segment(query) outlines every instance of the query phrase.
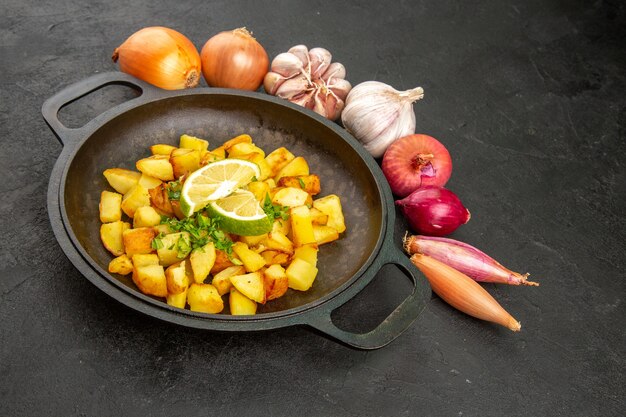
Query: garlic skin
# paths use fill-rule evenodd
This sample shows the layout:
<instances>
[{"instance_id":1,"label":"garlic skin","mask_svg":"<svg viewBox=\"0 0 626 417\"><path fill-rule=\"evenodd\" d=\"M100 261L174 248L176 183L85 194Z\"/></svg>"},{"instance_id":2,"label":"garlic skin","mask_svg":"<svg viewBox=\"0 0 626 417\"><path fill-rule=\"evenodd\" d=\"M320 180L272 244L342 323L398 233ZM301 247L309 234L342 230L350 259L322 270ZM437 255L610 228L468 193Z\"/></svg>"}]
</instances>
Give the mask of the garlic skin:
<instances>
[{"instance_id":1,"label":"garlic skin","mask_svg":"<svg viewBox=\"0 0 626 417\"><path fill-rule=\"evenodd\" d=\"M347 69L340 63L332 62L332 54L326 49L317 47L310 50L304 45L295 45L286 52L278 54L273 60L269 71L265 76L263 85L266 92L312 110L330 120L338 120L345 105L345 100L352 87L350 83L345 79Z\"/></svg>"},{"instance_id":2,"label":"garlic skin","mask_svg":"<svg viewBox=\"0 0 626 417\"><path fill-rule=\"evenodd\" d=\"M413 103L423 98L425 91L420 87L401 92L386 84L376 81L368 81L360 84L351 89L347 96L344 108L341 117L344 127L358 140L362 143L367 151L375 158L381 157L389 145L398 138L415 133L415 114L413 110Z\"/></svg>"}]
</instances>

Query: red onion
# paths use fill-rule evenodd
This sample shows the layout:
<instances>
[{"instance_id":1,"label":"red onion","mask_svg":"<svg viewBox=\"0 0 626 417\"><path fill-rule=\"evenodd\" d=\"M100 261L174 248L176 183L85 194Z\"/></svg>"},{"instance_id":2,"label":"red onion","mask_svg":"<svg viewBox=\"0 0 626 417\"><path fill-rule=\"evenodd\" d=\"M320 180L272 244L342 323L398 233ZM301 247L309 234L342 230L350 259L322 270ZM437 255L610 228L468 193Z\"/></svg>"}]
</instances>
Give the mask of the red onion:
<instances>
[{"instance_id":1,"label":"red onion","mask_svg":"<svg viewBox=\"0 0 626 417\"><path fill-rule=\"evenodd\" d=\"M436 186L427 186L418 189L402 200L397 200L396 204L400 206L412 229L418 233L434 236L444 236L450 234L461 225L467 223L470 218L470 213L463 205L457 196L451 191L445 188Z\"/></svg>"},{"instance_id":2,"label":"red onion","mask_svg":"<svg viewBox=\"0 0 626 417\"><path fill-rule=\"evenodd\" d=\"M387 149L383 157L382 170L389 183L393 193L399 197L405 197L415 190L421 187L431 185L443 187L451 176L452 164L450 154L444 145L436 139L430 136L422 134L413 134L396 139Z\"/></svg>"},{"instance_id":3,"label":"red onion","mask_svg":"<svg viewBox=\"0 0 626 417\"><path fill-rule=\"evenodd\" d=\"M476 281L514 285L539 286L537 282L527 281L528 273L522 274L509 270L480 250L466 243L447 238L415 235L404 238L404 248L409 255L417 253L429 256L463 273Z\"/></svg>"}]
</instances>

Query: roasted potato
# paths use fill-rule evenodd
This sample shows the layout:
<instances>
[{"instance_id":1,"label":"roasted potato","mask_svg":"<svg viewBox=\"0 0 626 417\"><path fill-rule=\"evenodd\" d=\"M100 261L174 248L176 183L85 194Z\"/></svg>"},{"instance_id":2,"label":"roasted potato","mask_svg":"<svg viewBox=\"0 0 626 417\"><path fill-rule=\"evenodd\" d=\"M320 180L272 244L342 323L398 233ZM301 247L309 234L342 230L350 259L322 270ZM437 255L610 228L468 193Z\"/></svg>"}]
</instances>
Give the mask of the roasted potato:
<instances>
[{"instance_id":1,"label":"roasted potato","mask_svg":"<svg viewBox=\"0 0 626 417\"><path fill-rule=\"evenodd\" d=\"M153 252L152 241L156 236L155 230L151 227L140 227L126 230L123 233L123 238L124 248L127 256L131 257L136 254L147 254Z\"/></svg>"},{"instance_id":2,"label":"roasted potato","mask_svg":"<svg viewBox=\"0 0 626 417\"><path fill-rule=\"evenodd\" d=\"M257 271L257 272L247 273L249 274L231 276L230 279L232 284L237 290L250 299L262 304L265 304L265 295L264 280L261 272Z\"/></svg>"},{"instance_id":3,"label":"roasted potato","mask_svg":"<svg viewBox=\"0 0 626 417\"><path fill-rule=\"evenodd\" d=\"M103 173L107 181L112 188L119 193L123 195L127 193L130 189L138 183L141 176L141 172L132 171L127 169L117 168L112 168L110 169L106 169Z\"/></svg>"},{"instance_id":4,"label":"roasted potato","mask_svg":"<svg viewBox=\"0 0 626 417\"><path fill-rule=\"evenodd\" d=\"M162 184L162 181L157 178L142 173L142 174L138 182L138 184L139 184L145 188L145 189L150 190Z\"/></svg>"},{"instance_id":5,"label":"roasted potato","mask_svg":"<svg viewBox=\"0 0 626 417\"><path fill-rule=\"evenodd\" d=\"M227 294L232 286L230 279L230 277L237 275L241 275L245 274L245 267L238 265L234 265L224 269L218 273L214 275L211 284L217 288L219 295L223 295Z\"/></svg>"},{"instance_id":6,"label":"roasted potato","mask_svg":"<svg viewBox=\"0 0 626 417\"><path fill-rule=\"evenodd\" d=\"M134 217L134 213L139 207L148 206L150 205L150 196L149 191L140 184L136 184L123 196L121 206L122 209L127 216L131 218Z\"/></svg>"},{"instance_id":7,"label":"roasted potato","mask_svg":"<svg viewBox=\"0 0 626 417\"><path fill-rule=\"evenodd\" d=\"M280 265L274 264L264 270L263 274L265 291L266 295L266 300L270 300L278 298L284 295L288 289L288 279L284 268Z\"/></svg>"},{"instance_id":8,"label":"roasted potato","mask_svg":"<svg viewBox=\"0 0 626 417\"><path fill-rule=\"evenodd\" d=\"M231 287L230 291L229 302L229 306L231 315L252 315L256 314L257 306L255 301L251 300L236 289Z\"/></svg>"},{"instance_id":9,"label":"roasted potato","mask_svg":"<svg viewBox=\"0 0 626 417\"><path fill-rule=\"evenodd\" d=\"M106 223L113 222L121 220L122 212L121 208L122 196L121 194L114 192L106 191L102 191L99 206L99 214L101 223Z\"/></svg>"},{"instance_id":10,"label":"roasted potato","mask_svg":"<svg viewBox=\"0 0 626 417\"><path fill-rule=\"evenodd\" d=\"M131 273L133 269L133 265L130 258L124 254L117 257L111 260L108 266L108 271L111 273L116 273L122 275L127 275Z\"/></svg>"},{"instance_id":11,"label":"roasted potato","mask_svg":"<svg viewBox=\"0 0 626 417\"><path fill-rule=\"evenodd\" d=\"M193 149L202 152L207 150L209 146L209 142L207 140L185 134L180 136L179 143L179 148Z\"/></svg>"},{"instance_id":12,"label":"roasted potato","mask_svg":"<svg viewBox=\"0 0 626 417\"><path fill-rule=\"evenodd\" d=\"M178 262L185 258L191 252L191 246L190 237L188 232L176 232L178 233L173 233L163 236L160 240L160 244L158 244L157 254L161 265L168 266Z\"/></svg>"},{"instance_id":13,"label":"roasted potato","mask_svg":"<svg viewBox=\"0 0 626 417\"><path fill-rule=\"evenodd\" d=\"M172 151L170 155L169 160L173 170L173 174L176 179L187 175L200 167L200 159L201 161L200 151L196 149L179 148Z\"/></svg>"},{"instance_id":14,"label":"roasted potato","mask_svg":"<svg viewBox=\"0 0 626 417\"><path fill-rule=\"evenodd\" d=\"M157 144L150 146L150 150L153 155L165 155L169 156L173 150L177 149L176 147L168 144Z\"/></svg>"},{"instance_id":15,"label":"roasted potato","mask_svg":"<svg viewBox=\"0 0 626 417\"><path fill-rule=\"evenodd\" d=\"M114 222L102 224L100 228L100 238L105 248L115 256L119 256L124 254L123 232L131 227L129 223L121 221Z\"/></svg>"},{"instance_id":16,"label":"roasted potato","mask_svg":"<svg viewBox=\"0 0 626 417\"><path fill-rule=\"evenodd\" d=\"M168 189L167 185L162 183L158 186L147 191L149 192L150 205L154 208L161 214L170 217L174 216L174 211L168 195Z\"/></svg>"},{"instance_id":17,"label":"roasted potato","mask_svg":"<svg viewBox=\"0 0 626 417\"><path fill-rule=\"evenodd\" d=\"M286 270L286 274L288 278L288 283L289 287L295 290L304 291L308 290L312 285L316 277L318 270L317 268L301 258L293 258Z\"/></svg>"},{"instance_id":18,"label":"roasted potato","mask_svg":"<svg viewBox=\"0 0 626 417\"><path fill-rule=\"evenodd\" d=\"M277 187L292 187L299 188L311 195L316 195L320 193L321 189L320 183L320 179L317 175L311 174L310 175L294 176L285 176L279 179L277 183Z\"/></svg>"},{"instance_id":19,"label":"roasted potato","mask_svg":"<svg viewBox=\"0 0 626 417\"><path fill-rule=\"evenodd\" d=\"M303 157L299 156L292 160L279 171L274 178L277 183L282 177L291 176L305 176L310 174L309 170L309 166L306 160Z\"/></svg>"},{"instance_id":20,"label":"roasted potato","mask_svg":"<svg viewBox=\"0 0 626 417\"><path fill-rule=\"evenodd\" d=\"M294 207L303 205L308 202L312 202L310 194L303 190L299 188L291 187L284 187L286 188L281 188L273 194L272 199L272 203L287 207Z\"/></svg>"},{"instance_id":21,"label":"roasted potato","mask_svg":"<svg viewBox=\"0 0 626 417\"><path fill-rule=\"evenodd\" d=\"M214 265L216 258L216 250L213 242L209 242L201 248L195 249L190 253L189 259L195 283L203 283L209 274Z\"/></svg>"},{"instance_id":22,"label":"roasted potato","mask_svg":"<svg viewBox=\"0 0 626 417\"><path fill-rule=\"evenodd\" d=\"M152 295L158 297L164 297L168 296L166 278L164 269L162 265L144 265L134 268L132 277L133 281L143 294Z\"/></svg>"},{"instance_id":23,"label":"roasted potato","mask_svg":"<svg viewBox=\"0 0 626 417\"><path fill-rule=\"evenodd\" d=\"M136 168L140 171L145 174L163 181L169 181L174 180L174 173L173 168L169 160L169 155L152 155L152 156L138 160L136 163Z\"/></svg>"},{"instance_id":24,"label":"roasted potato","mask_svg":"<svg viewBox=\"0 0 626 417\"><path fill-rule=\"evenodd\" d=\"M326 225L332 227L339 233L343 233L346 229L345 222L340 199L337 195L331 194L313 201L313 207L328 215L328 220Z\"/></svg>"},{"instance_id":25,"label":"roasted potato","mask_svg":"<svg viewBox=\"0 0 626 417\"><path fill-rule=\"evenodd\" d=\"M235 242L233 245L233 251L238 257L241 261L247 272L254 272L260 269L265 265L265 261L263 257L257 253L251 250L245 243L241 242Z\"/></svg>"},{"instance_id":26,"label":"roasted potato","mask_svg":"<svg viewBox=\"0 0 626 417\"><path fill-rule=\"evenodd\" d=\"M192 311L214 314L221 312L223 310L224 306L223 300L214 286L210 284L204 284L192 283L187 291L187 301Z\"/></svg>"},{"instance_id":27,"label":"roasted potato","mask_svg":"<svg viewBox=\"0 0 626 417\"><path fill-rule=\"evenodd\" d=\"M167 290L169 295L179 294L187 291L191 281L187 273L187 262L188 261L184 260L180 262L169 266L165 271Z\"/></svg>"},{"instance_id":28,"label":"roasted potato","mask_svg":"<svg viewBox=\"0 0 626 417\"><path fill-rule=\"evenodd\" d=\"M147 227L151 227L159 225L161 221L161 215L151 206L143 206L138 208L135 212L133 219L133 228Z\"/></svg>"},{"instance_id":29,"label":"roasted potato","mask_svg":"<svg viewBox=\"0 0 626 417\"><path fill-rule=\"evenodd\" d=\"M294 154L284 147L280 147L268 154L265 159L267 163L270 170L270 177L274 177L278 174L280 170L295 158Z\"/></svg>"},{"instance_id":30,"label":"roasted potato","mask_svg":"<svg viewBox=\"0 0 626 417\"><path fill-rule=\"evenodd\" d=\"M339 238L339 234L336 229L329 226L323 225L313 225L313 233L315 238L315 242L319 245L323 245L324 244L329 243Z\"/></svg>"},{"instance_id":31,"label":"roasted potato","mask_svg":"<svg viewBox=\"0 0 626 417\"><path fill-rule=\"evenodd\" d=\"M296 247L314 243L316 242L313 230L312 217L311 219L309 208L306 206L303 205L290 208L290 217L292 238L293 242Z\"/></svg>"},{"instance_id":32,"label":"roasted potato","mask_svg":"<svg viewBox=\"0 0 626 417\"><path fill-rule=\"evenodd\" d=\"M263 244L267 249L274 250L286 253L290 255L293 254L294 246L292 242L283 233L276 231L278 232L270 232L265 240Z\"/></svg>"}]
</instances>

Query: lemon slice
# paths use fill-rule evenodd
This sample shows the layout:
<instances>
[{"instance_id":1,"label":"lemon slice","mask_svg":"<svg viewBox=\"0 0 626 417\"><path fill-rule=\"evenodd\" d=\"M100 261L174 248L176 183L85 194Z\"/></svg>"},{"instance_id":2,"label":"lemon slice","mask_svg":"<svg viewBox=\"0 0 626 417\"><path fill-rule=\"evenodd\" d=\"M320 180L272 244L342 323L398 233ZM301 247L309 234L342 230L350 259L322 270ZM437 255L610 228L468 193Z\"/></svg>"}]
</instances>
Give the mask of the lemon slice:
<instances>
[{"instance_id":1,"label":"lemon slice","mask_svg":"<svg viewBox=\"0 0 626 417\"><path fill-rule=\"evenodd\" d=\"M185 181L182 189L180 201L183 214L187 217L206 206L210 202L223 198L231 194L235 190L251 182L253 178L260 176L260 168L254 163L249 161L236 159L225 159L208 164L193 172Z\"/></svg>"},{"instance_id":2,"label":"lemon slice","mask_svg":"<svg viewBox=\"0 0 626 417\"><path fill-rule=\"evenodd\" d=\"M272 227L272 223L255 197L254 194L246 190L237 190L229 196L216 201L210 202L207 209L211 217L218 217L220 228L227 232L243 236L257 236L271 231Z\"/></svg>"}]
</instances>

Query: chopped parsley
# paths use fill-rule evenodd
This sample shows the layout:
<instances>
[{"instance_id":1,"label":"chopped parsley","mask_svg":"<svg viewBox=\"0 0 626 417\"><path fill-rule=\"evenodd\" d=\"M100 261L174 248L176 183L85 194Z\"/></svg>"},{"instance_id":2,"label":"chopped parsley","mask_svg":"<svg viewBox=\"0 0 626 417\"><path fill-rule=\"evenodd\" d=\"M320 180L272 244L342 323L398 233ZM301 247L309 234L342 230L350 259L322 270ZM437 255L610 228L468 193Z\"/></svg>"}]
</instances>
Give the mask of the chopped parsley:
<instances>
[{"instance_id":1,"label":"chopped parsley","mask_svg":"<svg viewBox=\"0 0 626 417\"><path fill-rule=\"evenodd\" d=\"M171 200L180 200L180 197L182 188L182 184L178 180L176 181L170 181L166 186L168 197Z\"/></svg>"},{"instance_id":2,"label":"chopped parsley","mask_svg":"<svg viewBox=\"0 0 626 417\"><path fill-rule=\"evenodd\" d=\"M272 203L270 198L269 193L266 193L265 198L263 205L263 209L266 214L272 222L276 219L280 218L283 220L289 220L289 207L276 204Z\"/></svg>"},{"instance_id":3,"label":"chopped parsley","mask_svg":"<svg viewBox=\"0 0 626 417\"><path fill-rule=\"evenodd\" d=\"M231 255L233 242L227 234L219 228L220 219L209 217L200 212L191 217L180 220L162 215L161 224L166 224L174 232L186 232L190 235L190 240L181 239L172 247L167 249L172 249L176 248L179 252L179 258L185 258L192 250L201 248L212 241L217 249L224 251ZM153 247L158 244L153 241ZM155 240L159 239L158 235Z\"/></svg>"},{"instance_id":4,"label":"chopped parsley","mask_svg":"<svg viewBox=\"0 0 626 417\"><path fill-rule=\"evenodd\" d=\"M304 190L306 187L306 185L302 179L303 178L298 177L299 184L302 189Z\"/></svg>"}]
</instances>

